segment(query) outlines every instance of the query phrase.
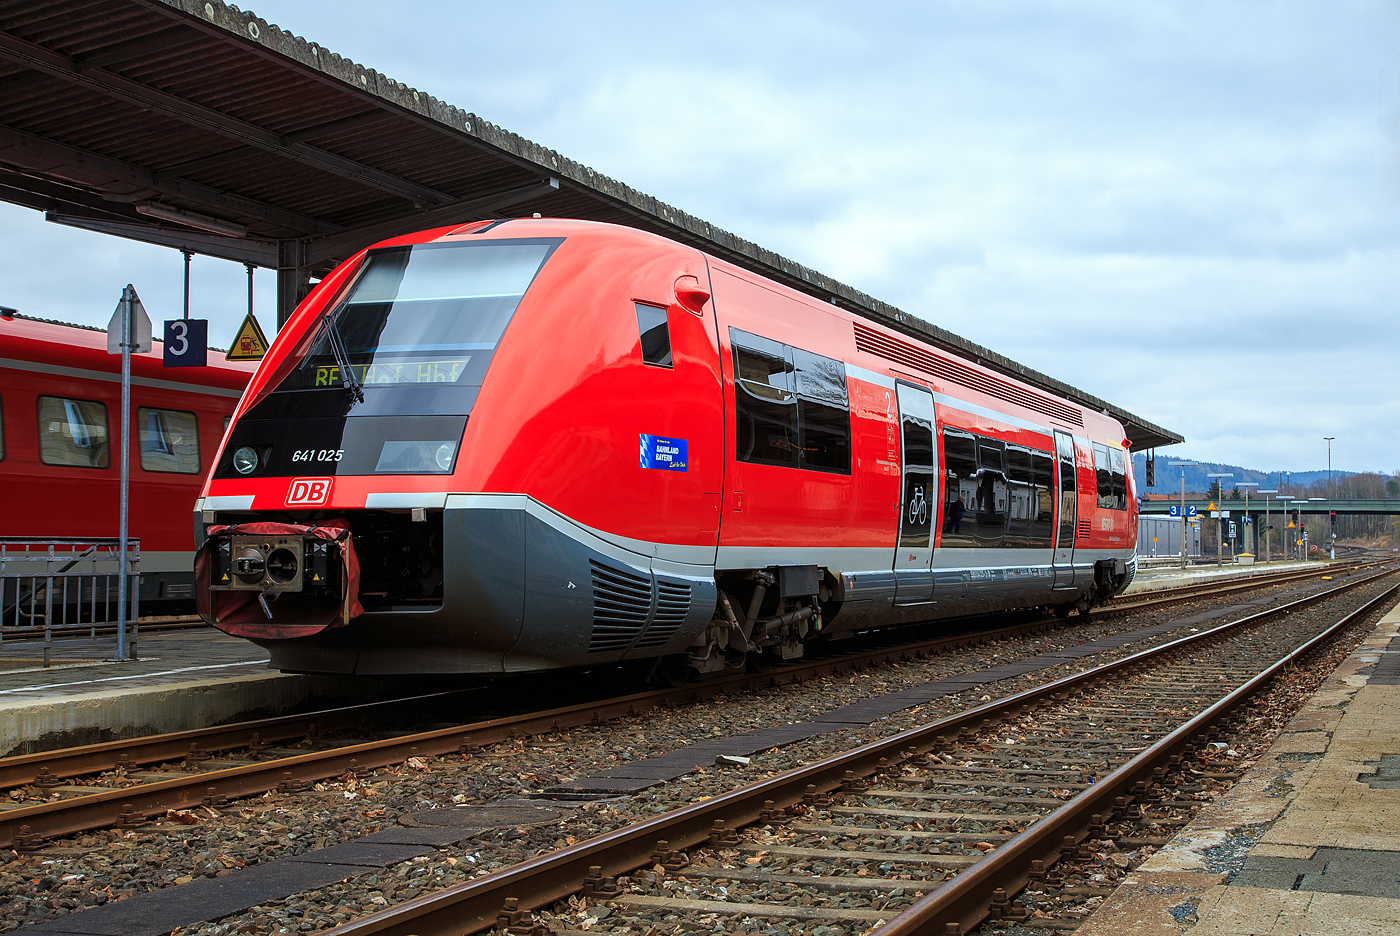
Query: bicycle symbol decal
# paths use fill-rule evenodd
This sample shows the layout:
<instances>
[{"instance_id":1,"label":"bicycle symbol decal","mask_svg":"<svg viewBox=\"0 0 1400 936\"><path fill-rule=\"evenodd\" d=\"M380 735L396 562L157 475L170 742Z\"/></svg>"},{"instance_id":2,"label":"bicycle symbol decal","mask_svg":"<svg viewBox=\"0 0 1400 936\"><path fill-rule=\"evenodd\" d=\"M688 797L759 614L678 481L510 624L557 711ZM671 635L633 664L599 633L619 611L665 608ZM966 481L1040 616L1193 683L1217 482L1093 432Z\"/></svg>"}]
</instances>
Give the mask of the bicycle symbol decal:
<instances>
[{"instance_id":1,"label":"bicycle symbol decal","mask_svg":"<svg viewBox=\"0 0 1400 936\"><path fill-rule=\"evenodd\" d=\"M911 526L921 526L927 523L928 517L928 503L926 499L923 486L917 486L910 500L908 515L908 521Z\"/></svg>"}]
</instances>

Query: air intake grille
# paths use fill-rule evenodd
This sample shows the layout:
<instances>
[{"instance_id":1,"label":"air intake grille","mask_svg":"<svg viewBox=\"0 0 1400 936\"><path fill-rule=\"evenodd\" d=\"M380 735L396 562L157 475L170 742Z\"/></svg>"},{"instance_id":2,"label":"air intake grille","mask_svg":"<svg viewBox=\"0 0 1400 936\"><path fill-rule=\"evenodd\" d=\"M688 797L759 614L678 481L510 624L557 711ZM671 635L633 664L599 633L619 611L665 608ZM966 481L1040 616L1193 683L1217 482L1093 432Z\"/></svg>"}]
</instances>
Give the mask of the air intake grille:
<instances>
[{"instance_id":1,"label":"air intake grille","mask_svg":"<svg viewBox=\"0 0 1400 936\"><path fill-rule=\"evenodd\" d=\"M1077 523L1077 537L1082 539L1090 536L1091 530L1091 521L1088 519L1080 519Z\"/></svg>"},{"instance_id":2,"label":"air intake grille","mask_svg":"<svg viewBox=\"0 0 1400 936\"><path fill-rule=\"evenodd\" d=\"M596 652L627 649L645 626L651 609L651 583L649 579L609 567L591 560L593 599L593 627L590 639L589 652Z\"/></svg>"},{"instance_id":3,"label":"air intake grille","mask_svg":"<svg viewBox=\"0 0 1400 936\"><path fill-rule=\"evenodd\" d=\"M637 644L638 647L655 647L664 645L674 635L684 622L689 612L691 599L691 586L658 581L657 609L652 623L645 635Z\"/></svg>"},{"instance_id":4,"label":"air intake grille","mask_svg":"<svg viewBox=\"0 0 1400 936\"><path fill-rule=\"evenodd\" d=\"M854 323L856 346L858 350L877 355L1026 408L1033 410L1079 427L1084 426L1081 411L1057 400L1037 394L995 377L981 373L954 360L938 356L930 351L883 334L860 323Z\"/></svg>"}]
</instances>

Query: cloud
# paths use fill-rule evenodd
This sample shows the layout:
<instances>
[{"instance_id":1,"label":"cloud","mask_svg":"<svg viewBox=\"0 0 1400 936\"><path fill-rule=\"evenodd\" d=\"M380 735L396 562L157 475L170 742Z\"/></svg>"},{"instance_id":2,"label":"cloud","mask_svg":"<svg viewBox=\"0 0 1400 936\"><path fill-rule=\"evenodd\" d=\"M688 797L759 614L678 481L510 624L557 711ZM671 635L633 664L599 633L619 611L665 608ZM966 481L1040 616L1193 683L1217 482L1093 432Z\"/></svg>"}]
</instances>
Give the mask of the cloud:
<instances>
[{"instance_id":1,"label":"cloud","mask_svg":"<svg viewBox=\"0 0 1400 936\"><path fill-rule=\"evenodd\" d=\"M1337 435L1333 464L1352 470L1400 466L1392 387L1400 245L1400 7L1379 3L1230 5L1085 3L714 4L684 9L644 3L508 5L412 4L386 15L382 3L256 0L256 13L725 228L1186 435L1194 457L1260 466L1316 468L1320 452L1299 434ZM107 313L126 278L167 308L178 307L179 254L54 229L19 209L0 207L0 270L12 302ZM241 267L198 261L199 302L233 327L242 307ZM271 275L260 279L259 307L271 310Z\"/></svg>"}]
</instances>

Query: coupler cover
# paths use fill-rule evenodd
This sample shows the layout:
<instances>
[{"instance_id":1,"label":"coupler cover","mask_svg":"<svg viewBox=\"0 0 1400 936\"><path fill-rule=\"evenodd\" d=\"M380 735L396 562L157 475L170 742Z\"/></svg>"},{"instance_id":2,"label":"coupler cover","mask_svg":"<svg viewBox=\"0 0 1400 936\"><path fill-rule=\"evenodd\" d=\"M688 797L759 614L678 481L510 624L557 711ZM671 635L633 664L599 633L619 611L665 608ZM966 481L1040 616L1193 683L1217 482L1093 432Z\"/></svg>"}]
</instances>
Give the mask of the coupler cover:
<instances>
[{"instance_id":1,"label":"coupler cover","mask_svg":"<svg viewBox=\"0 0 1400 936\"><path fill-rule=\"evenodd\" d=\"M208 623L233 636L276 639L309 636L326 629L342 626L364 612L358 597L359 567L347 520L340 519L313 525L269 522L211 526L195 560L196 588L199 615Z\"/></svg>"}]
</instances>

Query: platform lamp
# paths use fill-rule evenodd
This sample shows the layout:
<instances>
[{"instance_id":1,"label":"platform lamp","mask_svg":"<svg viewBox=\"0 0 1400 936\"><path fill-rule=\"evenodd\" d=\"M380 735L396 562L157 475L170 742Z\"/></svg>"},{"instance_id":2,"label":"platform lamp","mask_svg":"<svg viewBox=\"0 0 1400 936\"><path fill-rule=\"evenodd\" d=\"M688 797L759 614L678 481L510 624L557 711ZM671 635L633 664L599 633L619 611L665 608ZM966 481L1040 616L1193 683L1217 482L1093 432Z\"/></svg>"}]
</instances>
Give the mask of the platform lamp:
<instances>
[{"instance_id":1,"label":"platform lamp","mask_svg":"<svg viewBox=\"0 0 1400 936\"><path fill-rule=\"evenodd\" d=\"M1182 501L1181 510L1182 532L1181 554L1182 568L1186 569L1188 560L1187 541L1187 515L1185 497L1185 490L1184 467L1199 467L1199 462L1185 460L1180 461L1168 461L1169 467L1182 467L1181 480L1182 487L1181 492Z\"/></svg>"},{"instance_id":2,"label":"platform lamp","mask_svg":"<svg viewBox=\"0 0 1400 936\"><path fill-rule=\"evenodd\" d=\"M1270 526L1269 503L1269 496L1278 494L1277 489L1258 489L1255 494L1263 494L1266 498L1266 522L1264 534L1265 558L1266 563L1270 561L1270 547L1269 536Z\"/></svg>"},{"instance_id":3,"label":"platform lamp","mask_svg":"<svg viewBox=\"0 0 1400 936\"><path fill-rule=\"evenodd\" d=\"M1327 443L1328 457L1328 485L1327 489L1328 509L1329 559L1335 560L1335 546L1334 519L1332 500L1333 495L1332 474L1331 443L1337 437L1323 437Z\"/></svg>"},{"instance_id":4,"label":"platform lamp","mask_svg":"<svg viewBox=\"0 0 1400 936\"><path fill-rule=\"evenodd\" d=\"M1217 550L1217 565L1223 564L1224 526L1224 517L1221 515L1220 538L1219 536L1220 544ZM1207 473L1206 477L1216 479L1234 478L1233 472L1225 472L1223 473ZM1223 481L1218 486L1220 490L1220 501L1217 505L1219 513L1223 515L1224 511L1223 504L1224 500Z\"/></svg>"},{"instance_id":5,"label":"platform lamp","mask_svg":"<svg viewBox=\"0 0 1400 936\"><path fill-rule=\"evenodd\" d=\"M1330 497L1309 497L1307 501L1314 502L1323 502L1328 504L1329 536L1331 531L1331 501ZM1334 558L1334 552L1330 557ZM1330 545L1330 538L1329 540L1329 547Z\"/></svg>"},{"instance_id":6,"label":"platform lamp","mask_svg":"<svg viewBox=\"0 0 1400 936\"><path fill-rule=\"evenodd\" d=\"M1244 520L1244 527L1253 526L1249 519L1249 497L1250 493L1249 488L1258 486L1258 482L1239 482L1234 486L1244 488L1245 501ZM1247 550L1249 547L1249 533L1246 531L1244 535L1245 543ZM1254 553L1257 557L1257 534L1256 537L1256 548Z\"/></svg>"}]
</instances>

